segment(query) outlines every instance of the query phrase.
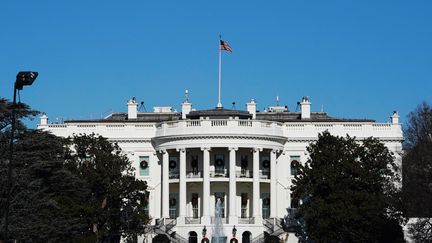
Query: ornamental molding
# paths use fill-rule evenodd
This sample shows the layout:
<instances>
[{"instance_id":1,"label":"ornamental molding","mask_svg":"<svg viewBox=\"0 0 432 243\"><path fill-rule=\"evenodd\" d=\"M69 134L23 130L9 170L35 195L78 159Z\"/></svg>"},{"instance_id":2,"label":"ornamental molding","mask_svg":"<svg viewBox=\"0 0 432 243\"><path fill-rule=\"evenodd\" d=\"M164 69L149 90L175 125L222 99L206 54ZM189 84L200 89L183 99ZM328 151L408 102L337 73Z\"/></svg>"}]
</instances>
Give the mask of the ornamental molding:
<instances>
[{"instance_id":1,"label":"ornamental molding","mask_svg":"<svg viewBox=\"0 0 432 243\"><path fill-rule=\"evenodd\" d=\"M280 143L282 146L287 140L287 138L282 136L257 135L243 135L239 134L237 135L184 135L168 136L164 136L156 137L152 138L152 141L157 144L160 145L164 143L176 141L192 140L207 139L226 139L231 140L238 139L259 140L275 142Z\"/></svg>"},{"instance_id":2,"label":"ornamental molding","mask_svg":"<svg viewBox=\"0 0 432 243\"><path fill-rule=\"evenodd\" d=\"M293 137L289 137L286 141L288 143L299 143L310 142L314 142L318 140L318 137L308 138L302 137L296 137L298 138ZM379 141L384 142L399 142L399 143L404 141L404 139L400 137L374 137L372 138L377 138ZM355 137L355 141L362 141L370 137Z\"/></svg>"},{"instance_id":3,"label":"ornamental molding","mask_svg":"<svg viewBox=\"0 0 432 243\"><path fill-rule=\"evenodd\" d=\"M116 143L151 143L151 139L149 138L144 139L140 138L135 139L133 138L108 138L108 141Z\"/></svg>"}]
</instances>

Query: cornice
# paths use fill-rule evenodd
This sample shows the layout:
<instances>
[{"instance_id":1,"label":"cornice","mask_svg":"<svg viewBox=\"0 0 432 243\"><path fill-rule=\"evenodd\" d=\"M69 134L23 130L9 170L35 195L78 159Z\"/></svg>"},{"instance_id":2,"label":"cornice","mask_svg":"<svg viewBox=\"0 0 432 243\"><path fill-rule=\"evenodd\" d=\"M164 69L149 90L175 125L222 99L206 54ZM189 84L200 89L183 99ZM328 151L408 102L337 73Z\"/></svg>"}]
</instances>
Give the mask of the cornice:
<instances>
[{"instance_id":1,"label":"cornice","mask_svg":"<svg viewBox=\"0 0 432 243\"><path fill-rule=\"evenodd\" d=\"M243 139L260 140L276 142L281 144L282 146L287 140L287 138L282 136L257 135L251 135L235 134L229 135L231 134L224 134L218 135L214 134L216 135L186 135L168 136L164 136L156 137L152 138L152 141L158 144L162 144L167 142L178 141L190 140L209 139Z\"/></svg>"},{"instance_id":2,"label":"cornice","mask_svg":"<svg viewBox=\"0 0 432 243\"><path fill-rule=\"evenodd\" d=\"M313 142L318 140L318 137L309 138L303 137L288 137L286 141L289 142L299 142L297 143L306 142ZM384 142L403 142L404 140L403 138L397 137L374 137L372 138L377 138L379 141ZM355 140L358 141L362 141L370 137L355 137Z\"/></svg>"},{"instance_id":3,"label":"cornice","mask_svg":"<svg viewBox=\"0 0 432 243\"><path fill-rule=\"evenodd\" d=\"M151 143L151 139L149 138L136 138L138 139L132 138L110 138L108 139L110 142L121 143Z\"/></svg>"}]
</instances>

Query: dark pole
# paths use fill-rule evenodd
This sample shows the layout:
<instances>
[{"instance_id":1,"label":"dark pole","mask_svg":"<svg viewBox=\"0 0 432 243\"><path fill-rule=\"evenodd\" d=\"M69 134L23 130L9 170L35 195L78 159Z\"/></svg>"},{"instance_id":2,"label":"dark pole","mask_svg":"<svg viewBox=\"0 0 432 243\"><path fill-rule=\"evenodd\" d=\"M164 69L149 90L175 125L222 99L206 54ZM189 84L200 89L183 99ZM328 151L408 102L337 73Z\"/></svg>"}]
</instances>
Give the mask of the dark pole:
<instances>
[{"instance_id":1,"label":"dark pole","mask_svg":"<svg viewBox=\"0 0 432 243\"><path fill-rule=\"evenodd\" d=\"M17 88L17 84L15 81L14 87L14 91L12 109L11 130L9 149L9 160L8 169L7 186L6 190L7 196L5 212L5 216L4 237L6 243L8 240L8 229L9 211L11 195L12 181L13 156L14 142L15 125L16 115L16 98Z\"/></svg>"},{"instance_id":2,"label":"dark pole","mask_svg":"<svg viewBox=\"0 0 432 243\"><path fill-rule=\"evenodd\" d=\"M38 72L26 71L22 71L17 74L16 79L14 83L14 91L12 107L11 130L9 149L9 161L8 166L7 185L6 192L7 196L5 212L4 238L4 241L8 243L8 233L9 215L10 205L12 190L12 178L13 162L14 142L14 138L16 118L16 98L17 90L22 90L24 86L30 86L34 82L38 75Z\"/></svg>"}]
</instances>

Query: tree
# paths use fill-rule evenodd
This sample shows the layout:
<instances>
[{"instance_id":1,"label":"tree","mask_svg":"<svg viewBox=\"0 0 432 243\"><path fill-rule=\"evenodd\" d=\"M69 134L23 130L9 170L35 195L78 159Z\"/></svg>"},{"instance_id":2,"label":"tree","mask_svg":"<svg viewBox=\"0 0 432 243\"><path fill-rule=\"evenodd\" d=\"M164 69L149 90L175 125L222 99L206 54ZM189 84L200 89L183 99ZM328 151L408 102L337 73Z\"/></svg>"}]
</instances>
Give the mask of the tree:
<instances>
[{"instance_id":1,"label":"tree","mask_svg":"<svg viewBox=\"0 0 432 243\"><path fill-rule=\"evenodd\" d=\"M356 143L355 138L349 137L345 138L332 136L328 131L319 135L318 140L307 148L310 156L305 166L300 166L299 172L294 181L293 192L295 197L302 199L302 203L299 207L299 214L304 221L306 226L305 230L310 238L315 242L403 242L403 234L400 226L401 216L400 210L401 206L400 193L397 184L399 179L397 175L398 168L390 151L378 139L368 138Z\"/></svg>"},{"instance_id":2,"label":"tree","mask_svg":"<svg viewBox=\"0 0 432 243\"><path fill-rule=\"evenodd\" d=\"M413 111L408 114L408 121L404 129L405 137L404 147L405 153L403 157L403 168L402 172L403 178L403 198L405 213L406 217L414 217L413 222L408 225L409 232L415 242L432 242L432 159L432 107L428 103L424 102Z\"/></svg>"},{"instance_id":3,"label":"tree","mask_svg":"<svg viewBox=\"0 0 432 243\"><path fill-rule=\"evenodd\" d=\"M414 241L420 243L428 243L432 242L432 220L429 218L423 218L417 220L408 226L408 231Z\"/></svg>"},{"instance_id":4,"label":"tree","mask_svg":"<svg viewBox=\"0 0 432 243\"><path fill-rule=\"evenodd\" d=\"M63 146L63 139L39 130L27 130L17 143L15 159L13 196L10 208L10 235L12 239L27 242L33 241L38 242L72 242L73 237L83 231L86 225L82 221L81 213L85 202L85 195L88 194L84 181L65 168L65 159L69 154L67 147Z\"/></svg>"},{"instance_id":5,"label":"tree","mask_svg":"<svg viewBox=\"0 0 432 243\"><path fill-rule=\"evenodd\" d=\"M147 185L145 181L137 180L134 174L134 169L128 159L122 152L119 146L110 142L105 138L92 134L88 135L81 135L71 138L70 143L74 151L71 157L67 162L68 168L85 181L90 192L87 196L87 204L83 215L86 220L87 230L86 234L95 234L97 242L119 242L121 236L132 239L138 234L143 233L146 225L149 219L145 209L148 204L148 198Z\"/></svg>"},{"instance_id":6,"label":"tree","mask_svg":"<svg viewBox=\"0 0 432 243\"><path fill-rule=\"evenodd\" d=\"M83 225L80 221L80 213L77 209L84 202L82 195L86 194L83 181L64 168L64 159L69 153L62 139L42 131L27 129L19 118L31 118L39 112L30 109L26 104L18 103L14 108L11 103L4 99L0 99L0 175L7 175L9 153L10 127L12 109L16 109L17 125L14 143L14 158L12 178L12 188L8 192L7 181L7 176L0 176L0 240L3 233L7 194L11 194L9 209L9 238L27 242L33 241L38 242L70 242L73 235L82 230Z\"/></svg>"},{"instance_id":7,"label":"tree","mask_svg":"<svg viewBox=\"0 0 432 243\"><path fill-rule=\"evenodd\" d=\"M409 113L408 118L408 122L404 130L405 136L404 148L405 152L403 159L403 195L405 208L407 217L432 217L432 130L432 107L428 104L424 102L417 107L414 111Z\"/></svg>"}]
</instances>

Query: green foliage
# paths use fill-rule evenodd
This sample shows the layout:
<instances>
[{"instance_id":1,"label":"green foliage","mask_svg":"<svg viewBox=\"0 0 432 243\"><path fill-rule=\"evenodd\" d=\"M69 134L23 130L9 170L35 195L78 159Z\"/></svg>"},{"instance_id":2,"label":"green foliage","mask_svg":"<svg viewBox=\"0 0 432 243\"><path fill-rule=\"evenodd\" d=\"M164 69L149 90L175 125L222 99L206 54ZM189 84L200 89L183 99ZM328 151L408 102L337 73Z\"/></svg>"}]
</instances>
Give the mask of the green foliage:
<instances>
[{"instance_id":1,"label":"green foliage","mask_svg":"<svg viewBox=\"0 0 432 243\"><path fill-rule=\"evenodd\" d=\"M403 195L405 208L407 217L432 217L432 130L432 107L426 103L422 103L412 112L408 115L408 122L404 130L406 138L404 144L405 150L405 154L403 157Z\"/></svg>"},{"instance_id":2,"label":"green foliage","mask_svg":"<svg viewBox=\"0 0 432 243\"><path fill-rule=\"evenodd\" d=\"M80 219L80 208L84 202L84 197L87 193L84 181L79 178L64 167L64 159L69 152L63 145L63 139L54 136L45 132L33 130L26 130L15 145L14 167L12 179L13 183L9 222L9 235L11 239L27 242L71 242L71 237L82 231L85 226ZM0 187L6 196L6 177L2 177ZM2 162L0 170L3 175L6 170L6 164ZM0 210L0 215L4 220L4 210ZM2 206L4 202L5 197L2 197Z\"/></svg>"},{"instance_id":3,"label":"green foliage","mask_svg":"<svg viewBox=\"0 0 432 243\"><path fill-rule=\"evenodd\" d=\"M148 223L149 219L144 210L148 203L148 195L146 182L136 179L134 173L134 169L126 156L122 152L117 144L112 144L105 138L93 134L87 135L75 136L69 140L74 151L71 157L67 162L67 167L81 178L87 182L87 186L90 192L87 196L87 203L85 207L83 216L86 220L87 228L87 234L95 233L98 241L115 241L119 240L121 235L127 238L132 238L138 234L144 232L144 226Z\"/></svg>"},{"instance_id":4,"label":"green foliage","mask_svg":"<svg viewBox=\"0 0 432 243\"><path fill-rule=\"evenodd\" d=\"M368 138L359 143L350 137L345 138L332 136L327 132L320 134L317 142L311 144L307 149L310 157L305 166L301 166L292 188L295 196L302 199L302 204L299 208L299 214L303 219L306 225L306 232L313 241L318 242L403 242L403 235L399 224L401 203L399 190L395 185L400 182L397 175L398 168L391 153L385 146L376 139Z\"/></svg>"},{"instance_id":5,"label":"green foliage","mask_svg":"<svg viewBox=\"0 0 432 243\"><path fill-rule=\"evenodd\" d=\"M39 113L31 110L27 105L19 103L15 108L17 112L17 129L14 142L14 158L12 178L11 200L9 214L9 233L10 239L26 242L119 242L121 236L129 240L144 231L145 224L150 220L144 209L148 204L148 195L146 182L135 179L130 161L122 153L118 145L110 143L107 139L93 135L76 136L69 139L60 138L48 133L36 130L29 130L18 120L22 118L30 118ZM11 116L13 106L6 100L0 98L0 176L0 194L0 242L3 238L4 220L7 193L7 177Z\"/></svg>"}]
</instances>

